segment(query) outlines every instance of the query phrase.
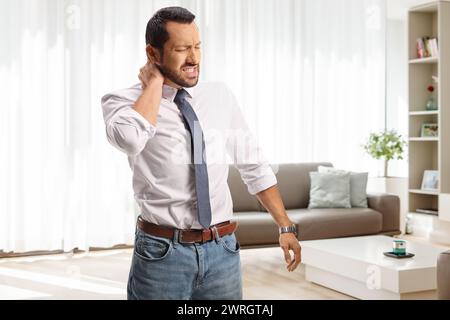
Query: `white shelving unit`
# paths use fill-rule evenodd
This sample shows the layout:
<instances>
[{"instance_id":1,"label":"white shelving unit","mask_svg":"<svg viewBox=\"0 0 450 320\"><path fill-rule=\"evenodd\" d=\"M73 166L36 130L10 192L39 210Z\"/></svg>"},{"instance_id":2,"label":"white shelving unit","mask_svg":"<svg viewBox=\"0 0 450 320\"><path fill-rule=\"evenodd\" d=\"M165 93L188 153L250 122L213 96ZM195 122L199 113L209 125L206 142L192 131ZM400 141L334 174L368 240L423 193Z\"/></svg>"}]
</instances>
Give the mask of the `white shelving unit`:
<instances>
[{"instance_id":1,"label":"white shelving unit","mask_svg":"<svg viewBox=\"0 0 450 320\"><path fill-rule=\"evenodd\" d=\"M450 221L450 2L444 1L436 1L427 4L411 8L408 13L408 57L409 135L409 175L408 212L415 212L419 208L425 209L434 208L438 211L439 220ZM416 39L424 37L438 37L439 56L418 59L416 48ZM423 175L425 170L436 170L439 174L439 189L435 191L429 191L421 190ZM427 111L425 107L429 94L426 89L430 83L434 85L439 110L435 111ZM421 137L421 126L426 123L438 123L438 137ZM439 80L437 86L432 80L432 76L437 76Z\"/></svg>"}]
</instances>

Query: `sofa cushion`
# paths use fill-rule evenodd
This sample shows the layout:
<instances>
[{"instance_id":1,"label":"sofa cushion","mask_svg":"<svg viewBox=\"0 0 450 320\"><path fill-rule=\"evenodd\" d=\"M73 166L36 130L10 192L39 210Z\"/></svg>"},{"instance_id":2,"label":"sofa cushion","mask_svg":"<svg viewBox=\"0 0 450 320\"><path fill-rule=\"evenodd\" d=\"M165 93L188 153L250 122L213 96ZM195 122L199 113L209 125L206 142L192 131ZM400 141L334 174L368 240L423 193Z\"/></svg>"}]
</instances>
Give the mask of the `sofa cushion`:
<instances>
[{"instance_id":1,"label":"sofa cushion","mask_svg":"<svg viewBox=\"0 0 450 320\"><path fill-rule=\"evenodd\" d=\"M366 172L361 173L346 171L328 167L320 166L318 168L318 172L329 172L334 173L350 172L350 195L351 207L355 207L366 208L368 207L367 199L367 195L366 188L367 190L368 173Z\"/></svg>"},{"instance_id":2,"label":"sofa cushion","mask_svg":"<svg viewBox=\"0 0 450 320\"><path fill-rule=\"evenodd\" d=\"M374 210L367 208L326 208L322 209L305 209L289 210L288 214L292 221L297 224L300 240L311 240L327 238L344 237L371 234L375 234L382 231L382 214Z\"/></svg>"},{"instance_id":3,"label":"sofa cushion","mask_svg":"<svg viewBox=\"0 0 450 320\"><path fill-rule=\"evenodd\" d=\"M235 233L238 240L241 245L246 246L256 245L260 246L278 244L278 227L271 215L266 212L257 211L253 212L234 212L234 220L239 224Z\"/></svg>"},{"instance_id":4,"label":"sofa cushion","mask_svg":"<svg viewBox=\"0 0 450 320\"><path fill-rule=\"evenodd\" d=\"M310 172L311 183L310 194L310 199L308 208L351 208L350 193L350 172L334 172L332 173Z\"/></svg>"},{"instance_id":5,"label":"sofa cushion","mask_svg":"<svg viewBox=\"0 0 450 320\"><path fill-rule=\"evenodd\" d=\"M332 163L309 163L283 164L279 165L276 175L280 192L286 209L307 208L309 203L310 179L309 173L313 171L317 171L319 165L331 167Z\"/></svg>"},{"instance_id":6,"label":"sofa cushion","mask_svg":"<svg viewBox=\"0 0 450 320\"><path fill-rule=\"evenodd\" d=\"M262 206L259 205L259 202L256 197L250 194L246 185L241 178L240 174L236 167L230 164L229 168L228 183L233 203L233 212L252 211L262 211Z\"/></svg>"},{"instance_id":7,"label":"sofa cushion","mask_svg":"<svg viewBox=\"0 0 450 320\"><path fill-rule=\"evenodd\" d=\"M290 218L298 227L300 240L312 240L326 238L334 238L379 233L382 229L382 217L380 213L371 209L365 208L333 209L295 209L286 211ZM238 225L236 232L236 236L241 245L248 246L260 246L278 244L279 238L278 227L271 215L266 212L235 212L233 220L237 221Z\"/></svg>"}]
</instances>

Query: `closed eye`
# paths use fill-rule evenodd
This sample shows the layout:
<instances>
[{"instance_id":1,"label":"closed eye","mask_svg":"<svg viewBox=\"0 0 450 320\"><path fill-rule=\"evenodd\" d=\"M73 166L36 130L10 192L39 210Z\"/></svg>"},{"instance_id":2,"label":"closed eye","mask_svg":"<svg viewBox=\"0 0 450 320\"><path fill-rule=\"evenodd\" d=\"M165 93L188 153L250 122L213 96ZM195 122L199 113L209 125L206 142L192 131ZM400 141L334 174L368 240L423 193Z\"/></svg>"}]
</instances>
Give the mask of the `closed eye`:
<instances>
[{"instance_id":1,"label":"closed eye","mask_svg":"<svg viewBox=\"0 0 450 320\"><path fill-rule=\"evenodd\" d=\"M188 47L180 47L175 49L176 52L183 52L190 49L191 48L193 47L190 46ZM196 50L200 50L201 48L200 44L197 44L195 47Z\"/></svg>"}]
</instances>

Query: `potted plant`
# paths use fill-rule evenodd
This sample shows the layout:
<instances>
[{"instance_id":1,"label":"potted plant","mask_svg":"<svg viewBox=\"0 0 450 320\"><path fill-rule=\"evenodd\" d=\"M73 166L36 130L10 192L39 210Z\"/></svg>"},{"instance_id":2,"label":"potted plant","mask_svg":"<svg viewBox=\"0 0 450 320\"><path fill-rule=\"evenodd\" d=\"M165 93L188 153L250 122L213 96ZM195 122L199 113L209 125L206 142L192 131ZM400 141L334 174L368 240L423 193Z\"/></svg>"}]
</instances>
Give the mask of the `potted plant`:
<instances>
[{"instance_id":1,"label":"potted plant","mask_svg":"<svg viewBox=\"0 0 450 320\"><path fill-rule=\"evenodd\" d=\"M365 150L369 155L378 160L383 159L384 161L384 178L388 177L388 165L390 160L403 159L404 147L406 146L406 142L403 140L401 135L394 130L390 130L379 133L371 133L365 145L363 146Z\"/></svg>"},{"instance_id":2,"label":"potted plant","mask_svg":"<svg viewBox=\"0 0 450 320\"><path fill-rule=\"evenodd\" d=\"M408 177L396 177L388 176L389 160L403 159L404 149L407 143L401 138L403 137L394 130L377 133L371 133L365 145L362 146L369 155L378 160L383 159L384 161L384 177L370 178L368 182L368 190L378 192L394 194L400 197L400 212L401 214L400 225L401 231L406 229L405 223L407 207L408 191Z\"/></svg>"}]
</instances>

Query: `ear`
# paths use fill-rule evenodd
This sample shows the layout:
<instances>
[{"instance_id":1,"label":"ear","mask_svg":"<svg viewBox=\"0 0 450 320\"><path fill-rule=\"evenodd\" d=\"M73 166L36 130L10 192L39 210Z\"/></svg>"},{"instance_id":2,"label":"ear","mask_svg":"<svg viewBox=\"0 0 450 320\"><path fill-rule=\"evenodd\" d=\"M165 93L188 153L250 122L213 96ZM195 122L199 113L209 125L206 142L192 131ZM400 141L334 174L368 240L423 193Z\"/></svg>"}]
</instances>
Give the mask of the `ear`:
<instances>
[{"instance_id":1,"label":"ear","mask_svg":"<svg viewBox=\"0 0 450 320\"><path fill-rule=\"evenodd\" d=\"M149 43L146 47L146 51L148 60L153 64L160 64L162 60L162 59L159 49L152 47Z\"/></svg>"}]
</instances>

